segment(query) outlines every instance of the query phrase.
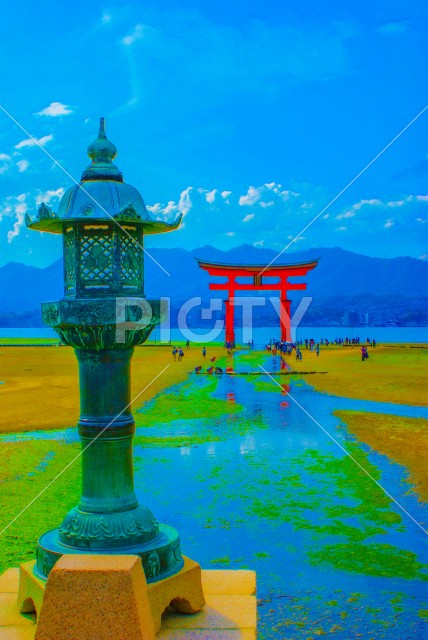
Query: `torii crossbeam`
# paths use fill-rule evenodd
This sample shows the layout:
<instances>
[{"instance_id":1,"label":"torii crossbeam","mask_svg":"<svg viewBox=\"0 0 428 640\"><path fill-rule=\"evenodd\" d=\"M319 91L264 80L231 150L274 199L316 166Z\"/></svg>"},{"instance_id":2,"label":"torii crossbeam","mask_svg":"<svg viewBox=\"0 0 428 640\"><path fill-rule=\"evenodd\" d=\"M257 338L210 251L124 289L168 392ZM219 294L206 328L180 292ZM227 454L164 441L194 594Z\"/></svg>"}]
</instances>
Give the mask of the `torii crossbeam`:
<instances>
[{"instance_id":1,"label":"torii crossbeam","mask_svg":"<svg viewBox=\"0 0 428 640\"><path fill-rule=\"evenodd\" d=\"M278 290L280 294L280 317L281 341L291 341L291 326L290 315L291 301L286 293L291 290L305 290L307 285L301 282L297 283L289 282L288 277L302 277L317 266L319 260L314 260L310 262L284 265L258 265L215 263L197 259L199 267L207 271L211 276L228 278L224 283L210 283L209 288L213 290L227 290L228 296L225 302L225 345L235 346L234 315L234 300L236 291L259 291ZM265 277L275 277L279 280L272 282L262 282ZM237 282L237 278L252 278L251 282Z\"/></svg>"}]
</instances>

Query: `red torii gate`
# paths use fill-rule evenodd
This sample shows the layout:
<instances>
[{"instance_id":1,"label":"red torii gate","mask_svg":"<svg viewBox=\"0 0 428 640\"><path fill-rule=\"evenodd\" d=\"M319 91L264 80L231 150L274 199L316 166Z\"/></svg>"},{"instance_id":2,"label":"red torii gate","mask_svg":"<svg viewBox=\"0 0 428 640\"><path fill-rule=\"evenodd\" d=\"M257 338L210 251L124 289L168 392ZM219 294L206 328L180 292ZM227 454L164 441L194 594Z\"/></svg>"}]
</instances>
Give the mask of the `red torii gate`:
<instances>
[{"instance_id":1,"label":"red torii gate","mask_svg":"<svg viewBox=\"0 0 428 640\"><path fill-rule=\"evenodd\" d=\"M291 301L287 296L288 290L306 290L306 283L292 283L287 280L291 276L304 276L318 265L318 259L305 263L299 263L284 265L243 265L209 262L197 259L200 268L204 269L212 276L219 276L226 277L227 281L223 283L209 283L210 290L224 290L228 291L228 297L225 301L225 342L235 347L234 316L234 297L236 291L251 291L278 290L280 294L280 317L281 341L291 341L291 328L290 313ZM236 282L236 277L253 277L253 283L244 283ZM279 277L278 281L263 284L263 277Z\"/></svg>"}]
</instances>

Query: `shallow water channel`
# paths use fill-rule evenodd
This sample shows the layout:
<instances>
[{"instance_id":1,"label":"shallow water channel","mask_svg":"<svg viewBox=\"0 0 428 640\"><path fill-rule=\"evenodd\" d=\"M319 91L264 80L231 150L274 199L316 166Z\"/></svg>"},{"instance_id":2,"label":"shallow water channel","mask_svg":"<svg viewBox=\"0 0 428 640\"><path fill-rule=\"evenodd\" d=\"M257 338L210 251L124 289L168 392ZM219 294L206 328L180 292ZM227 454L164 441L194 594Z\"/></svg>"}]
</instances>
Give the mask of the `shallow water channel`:
<instances>
[{"instance_id":1,"label":"shallow water channel","mask_svg":"<svg viewBox=\"0 0 428 640\"><path fill-rule=\"evenodd\" d=\"M292 395L301 406L292 403L267 377L245 376L222 376L213 392L211 378L193 375L189 381L167 391L179 414L180 396L192 398L195 412L204 400L204 389L208 387L213 398L233 401L244 408L239 412L191 420L189 413L140 430L145 436L189 436L189 445L160 449L136 447L137 465L136 482L141 500L152 508L159 520L173 524L180 532L184 553L199 561L204 568L254 568L257 572L260 638L313 638L325 634L339 638L422 638L428 635L428 566L427 535L321 430L320 425L351 452L352 456L426 529L427 510L405 480L407 470L357 442L331 412L337 409L352 409L426 417L428 412L422 408L338 398L315 392L304 380L281 377L281 383L290 382ZM161 400L155 398L146 408L149 413L165 407L165 392ZM193 404L185 401L183 408L186 413ZM247 364L240 369L251 370Z\"/></svg>"},{"instance_id":2,"label":"shallow water channel","mask_svg":"<svg viewBox=\"0 0 428 640\"><path fill-rule=\"evenodd\" d=\"M151 508L158 520L179 529L183 553L198 561L205 568L249 568L257 570L260 639L308 639L326 635L342 640L357 638L415 639L428 637L428 561L427 536L398 505L379 488L378 483L426 530L428 521L427 509L406 480L407 470L357 441L331 412L338 409L352 409L427 418L427 409L339 398L316 392L308 383L312 377L281 376L281 384L289 384L294 403L266 376L245 375L227 376L192 376L188 380L161 393L136 413L138 427L135 445L135 487L141 502ZM30 437L76 439L76 430L34 434ZM244 356L237 356L236 371L254 371ZM352 457L346 455L339 445L345 447Z\"/></svg>"}]
</instances>

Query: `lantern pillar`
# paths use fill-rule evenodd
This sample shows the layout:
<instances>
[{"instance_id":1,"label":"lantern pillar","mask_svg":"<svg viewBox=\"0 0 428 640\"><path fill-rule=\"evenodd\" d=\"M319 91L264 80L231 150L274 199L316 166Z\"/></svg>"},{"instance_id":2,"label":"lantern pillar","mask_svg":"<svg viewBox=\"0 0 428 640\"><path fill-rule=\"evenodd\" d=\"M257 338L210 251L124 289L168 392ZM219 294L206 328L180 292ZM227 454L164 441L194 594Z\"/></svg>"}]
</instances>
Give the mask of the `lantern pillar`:
<instances>
[{"instance_id":1,"label":"lantern pillar","mask_svg":"<svg viewBox=\"0 0 428 640\"><path fill-rule=\"evenodd\" d=\"M146 299L144 294L143 239L144 234L174 230L179 223L168 224L152 220L138 191L123 182L122 174L112 162L117 152L115 146L107 139L102 118L98 137L88 148L91 163L82 174L81 183L72 187L64 194L56 214L44 203L35 218L26 217L27 226L37 230L63 234L64 256L64 296L60 301L44 303L42 309L44 323L56 330L64 344L73 347L79 364L80 388L80 414L78 432L81 440L82 494L79 503L66 515L59 527L42 535L38 543L35 576L45 580L59 558L67 554L132 554L141 558L147 582L156 582L175 575L180 576L184 565L178 532L172 527L158 522L150 510L138 502L134 489L132 447L135 425L131 410L130 381L130 363L135 347L145 342L153 329L162 319L160 301Z\"/></svg>"}]
</instances>

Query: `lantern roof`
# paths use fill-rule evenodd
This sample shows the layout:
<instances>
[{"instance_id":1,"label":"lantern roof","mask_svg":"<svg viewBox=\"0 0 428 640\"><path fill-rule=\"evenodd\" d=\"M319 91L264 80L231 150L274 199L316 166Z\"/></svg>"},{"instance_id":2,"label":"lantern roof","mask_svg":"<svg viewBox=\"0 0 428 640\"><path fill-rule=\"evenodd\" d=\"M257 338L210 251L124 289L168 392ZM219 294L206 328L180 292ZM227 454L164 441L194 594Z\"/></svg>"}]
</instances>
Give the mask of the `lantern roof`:
<instances>
[{"instance_id":1,"label":"lantern roof","mask_svg":"<svg viewBox=\"0 0 428 640\"><path fill-rule=\"evenodd\" d=\"M122 174L118 168L113 162L117 154L116 146L106 137L104 118L100 118L100 124L97 138L88 147L87 152L90 158L91 162L82 174L80 183L77 183L67 190L61 199L56 213L44 201L40 206L35 216L26 215L26 223L29 228L54 233L62 233L64 223L114 220L118 223L126 223L141 224L145 234L160 233L176 229L181 221L181 214L174 222L170 223L152 219L138 190L132 186L124 183Z\"/></svg>"}]
</instances>

